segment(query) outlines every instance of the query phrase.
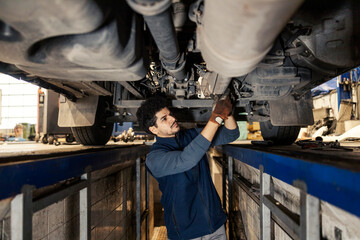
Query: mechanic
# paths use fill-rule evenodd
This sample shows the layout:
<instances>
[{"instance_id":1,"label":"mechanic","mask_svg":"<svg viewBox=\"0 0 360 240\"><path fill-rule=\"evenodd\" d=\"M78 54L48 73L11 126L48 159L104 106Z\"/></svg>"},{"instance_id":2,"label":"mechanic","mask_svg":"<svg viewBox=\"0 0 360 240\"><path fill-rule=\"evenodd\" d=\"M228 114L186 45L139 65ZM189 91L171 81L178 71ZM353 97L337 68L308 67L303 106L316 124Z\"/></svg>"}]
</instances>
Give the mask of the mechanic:
<instances>
[{"instance_id":1,"label":"mechanic","mask_svg":"<svg viewBox=\"0 0 360 240\"><path fill-rule=\"evenodd\" d=\"M143 102L136 114L140 125L146 132L156 135L156 140L146 158L146 168L157 180L162 193L161 202L164 208L164 216L168 239L227 239L224 224L227 218L222 208L220 199L213 184L210 174L209 164L205 154L210 146L226 144L235 140L240 136L237 124L232 114L232 105L229 98L220 101L216 104L209 121L203 129L196 129L180 130L176 118L172 115L164 98L154 97ZM224 120L224 126L220 125Z\"/></svg>"}]
</instances>

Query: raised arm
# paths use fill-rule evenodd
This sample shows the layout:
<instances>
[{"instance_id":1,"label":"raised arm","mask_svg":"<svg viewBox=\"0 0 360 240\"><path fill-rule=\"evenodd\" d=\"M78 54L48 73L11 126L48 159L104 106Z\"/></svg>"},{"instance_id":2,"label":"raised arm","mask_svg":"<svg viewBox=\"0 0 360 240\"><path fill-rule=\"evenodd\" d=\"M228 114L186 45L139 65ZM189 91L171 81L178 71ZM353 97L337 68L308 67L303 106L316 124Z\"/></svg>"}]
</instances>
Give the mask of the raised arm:
<instances>
[{"instance_id":1,"label":"raised arm","mask_svg":"<svg viewBox=\"0 0 360 240\"><path fill-rule=\"evenodd\" d=\"M225 120L224 125L225 126L220 127L215 136L211 144L211 146L214 146L227 144L234 141L238 138L240 134L239 131L238 126L233 116L230 116Z\"/></svg>"},{"instance_id":2,"label":"raised arm","mask_svg":"<svg viewBox=\"0 0 360 240\"><path fill-rule=\"evenodd\" d=\"M225 100L220 100L216 105L214 109L210 119L204 128L198 136L191 141L189 145L185 147L182 151L167 151L162 149L156 150L152 150L147 156L146 162L147 166L155 177L161 177L178 173L186 171L190 169L196 165L201 159L204 155L208 149L220 125L216 120L219 116L222 119L226 119L231 109Z\"/></svg>"},{"instance_id":3,"label":"raised arm","mask_svg":"<svg viewBox=\"0 0 360 240\"><path fill-rule=\"evenodd\" d=\"M163 176L175 174L189 170L197 164L205 154L208 149L215 134L219 126L219 125L209 121L205 127L199 135L195 138L181 151L168 151L160 149L151 151L147 156L146 163L152 174L156 177L163 177Z\"/></svg>"}]
</instances>

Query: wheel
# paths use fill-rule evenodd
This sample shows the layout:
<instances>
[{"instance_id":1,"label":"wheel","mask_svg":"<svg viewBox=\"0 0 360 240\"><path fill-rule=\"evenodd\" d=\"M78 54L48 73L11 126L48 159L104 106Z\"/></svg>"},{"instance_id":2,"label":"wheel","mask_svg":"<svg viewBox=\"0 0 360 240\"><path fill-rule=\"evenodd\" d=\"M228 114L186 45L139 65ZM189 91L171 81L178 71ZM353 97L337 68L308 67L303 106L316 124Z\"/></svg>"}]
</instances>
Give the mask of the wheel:
<instances>
[{"instance_id":1,"label":"wheel","mask_svg":"<svg viewBox=\"0 0 360 240\"><path fill-rule=\"evenodd\" d=\"M293 143L297 138L300 130L300 126L273 126L270 121L265 121L267 122L260 122L260 128L262 136L263 136L264 140L270 140L274 142L274 144L281 145L289 145Z\"/></svg>"},{"instance_id":2,"label":"wheel","mask_svg":"<svg viewBox=\"0 0 360 240\"><path fill-rule=\"evenodd\" d=\"M37 133L35 136L35 141L37 144L40 140L40 135Z\"/></svg>"},{"instance_id":3,"label":"wheel","mask_svg":"<svg viewBox=\"0 0 360 240\"><path fill-rule=\"evenodd\" d=\"M48 143L51 145L54 143L55 139L56 138L52 135L49 135L48 139Z\"/></svg>"},{"instance_id":4,"label":"wheel","mask_svg":"<svg viewBox=\"0 0 360 240\"><path fill-rule=\"evenodd\" d=\"M74 136L77 142L83 145L105 145L109 140L112 134L113 128L113 123L106 123L106 117L112 116L112 112L107 112L106 110L110 103L112 99L99 97L99 101L97 111L95 119L95 122L93 126L83 127L72 127L71 129Z\"/></svg>"},{"instance_id":5,"label":"wheel","mask_svg":"<svg viewBox=\"0 0 360 240\"><path fill-rule=\"evenodd\" d=\"M48 139L46 134L41 138L41 142L44 144L47 144L48 143Z\"/></svg>"},{"instance_id":6,"label":"wheel","mask_svg":"<svg viewBox=\"0 0 360 240\"><path fill-rule=\"evenodd\" d=\"M73 135L74 134L67 134L65 139L67 143L71 143L75 141L75 139Z\"/></svg>"}]
</instances>

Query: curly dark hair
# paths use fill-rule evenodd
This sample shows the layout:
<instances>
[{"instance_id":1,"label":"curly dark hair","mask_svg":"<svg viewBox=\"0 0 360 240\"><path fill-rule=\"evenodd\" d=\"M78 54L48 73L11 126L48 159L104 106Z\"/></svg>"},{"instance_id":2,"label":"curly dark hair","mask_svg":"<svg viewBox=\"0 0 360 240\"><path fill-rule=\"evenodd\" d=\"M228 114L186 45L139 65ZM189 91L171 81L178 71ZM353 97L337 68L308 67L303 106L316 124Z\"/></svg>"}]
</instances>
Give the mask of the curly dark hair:
<instances>
[{"instance_id":1,"label":"curly dark hair","mask_svg":"<svg viewBox=\"0 0 360 240\"><path fill-rule=\"evenodd\" d=\"M147 132L147 133L152 134L150 130L149 131L149 127L154 126L156 126L156 119L157 121L155 114L161 110L162 109L169 106L168 100L166 98L158 96L153 97L149 98L145 101L144 101L138 109L136 113L137 119L139 123L140 128Z\"/></svg>"}]
</instances>

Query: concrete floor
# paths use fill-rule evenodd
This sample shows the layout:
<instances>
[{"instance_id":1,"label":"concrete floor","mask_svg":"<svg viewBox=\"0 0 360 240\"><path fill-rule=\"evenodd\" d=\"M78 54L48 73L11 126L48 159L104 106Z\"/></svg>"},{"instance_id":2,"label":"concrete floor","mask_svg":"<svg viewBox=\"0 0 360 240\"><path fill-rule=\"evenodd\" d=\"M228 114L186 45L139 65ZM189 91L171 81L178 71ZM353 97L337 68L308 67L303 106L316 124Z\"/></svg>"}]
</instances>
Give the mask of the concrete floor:
<instances>
[{"instance_id":1,"label":"concrete floor","mask_svg":"<svg viewBox=\"0 0 360 240\"><path fill-rule=\"evenodd\" d=\"M144 144L144 140L135 140L137 141L127 143L123 142L116 142L110 141L107 145L103 146L85 146L75 143L70 143L60 142L61 144L57 146L53 144L51 145L49 144L37 143L33 141L19 142L0 142L0 158L17 156L22 155L37 155L55 153L59 153L81 151L91 149L107 148L111 148L119 146L128 146ZM145 143L148 144L148 142Z\"/></svg>"},{"instance_id":2,"label":"concrete floor","mask_svg":"<svg viewBox=\"0 0 360 240\"><path fill-rule=\"evenodd\" d=\"M88 149L111 148L119 146L128 146L146 144L150 145L154 142L144 142L144 140L134 140L136 141L126 143L121 141L117 142L109 141L109 143L104 146L85 146L75 143L68 143L60 141L60 145L36 143L35 141L15 142L0 142L0 158L6 157L10 157L22 155L24 156L29 155L35 155L55 153L73 152L78 151L83 151ZM347 142L341 142L340 144L345 147L360 148L360 141L351 141ZM251 140L243 140L234 142L231 144L251 145Z\"/></svg>"}]
</instances>

